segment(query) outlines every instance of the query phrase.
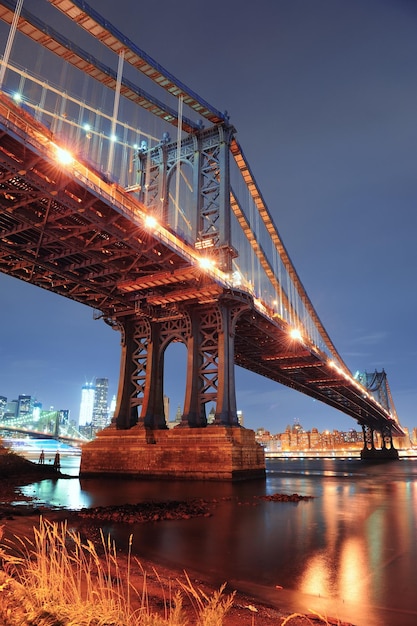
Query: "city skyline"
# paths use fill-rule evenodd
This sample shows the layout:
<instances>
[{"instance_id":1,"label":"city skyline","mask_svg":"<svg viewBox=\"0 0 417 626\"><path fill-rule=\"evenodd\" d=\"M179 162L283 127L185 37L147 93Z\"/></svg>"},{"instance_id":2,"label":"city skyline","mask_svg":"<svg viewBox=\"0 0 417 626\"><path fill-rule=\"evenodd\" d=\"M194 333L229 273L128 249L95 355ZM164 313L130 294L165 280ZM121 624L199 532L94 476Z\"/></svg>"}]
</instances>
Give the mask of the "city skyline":
<instances>
[{"instance_id":1,"label":"city skyline","mask_svg":"<svg viewBox=\"0 0 417 626\"><path fill-rule=\"evenodd\" d=\"M417 381L417 339L415 325L417 298L414 287L417 263L415 240L417 185L415 176L417 127L415 108L417 101L417 81L415 72L417 9L409 3L380 1L336 3L325 0L280 3L262 0L254 13L234 0L226 5L215 0L212 8L223 16L212 35L209 56L201 37L202 10L189 0L181 0L182 13L187 13L186 46L172 46L172 32L181 32L182 16L173 14L166 0L145 11L131 6L129 20L124 19L113 2L90 0L91 5L193 90L222 111L226 108L286 247L317 312L341 356L351 371L386 370L400 421L411 430L416 425ZM1 309L0 348L0 381L5 390L36 395L54 406L78 412L80 383L98 376L108 377L113 394L117 391L121 336L102 321L94 320L92 310L0 274ZM357 427L354 419L283 386L236 368L237 406L245 414L245 426L278 431L297 418L307 424L340 428ZM165 394L170 397L171 419L183 401L185 388L185 347L178 343L167 350Z\"/></svg>"},{"instance_id":2,"label":"city skyline","mask_svg":"<svg viewBox=\"0 0 417 626\"><path fill-rule=\"evenodd\" d=\"M14 416L19 418L26 417L28 422L37 421L43 414L60 413L65 414L66 421L71 421L76 428L93 427L96 432L107 426L115 397L113 397L112 402L108 403L108 379L96 377L97 383L85 383L81 388L81 399L78 417L71 416L68 409L49 406L44 406L39 399L29 394L20 394L12 399L0 394L0 423L6 414L6 422L11 416L10 410L13 409ZM282 431L272 432L262 426L256 428L256 435L258 439L264 437L277 437L287 433L299 434L315 432L325 435L333 433L344 435L355 433L362 437L363 433L360 425L355 428L351 425L344 431L336 428L320 430L315 424L305 429L299 418L294 418L293 422L286 424ZM167 424L170 428L181 422L181 413L179 405L174 415L169 410L170 399L164 395L164 403L165 411L170 413L167 416ZM215 415L214 404L207 416L209 425L213 422ZM242 410L237 410L239 424L244 427L244 416ZM406 433L405 437L407 440L411 433ZM417 432L417 425L413 432Z\"/></svg>"}]
</instances>

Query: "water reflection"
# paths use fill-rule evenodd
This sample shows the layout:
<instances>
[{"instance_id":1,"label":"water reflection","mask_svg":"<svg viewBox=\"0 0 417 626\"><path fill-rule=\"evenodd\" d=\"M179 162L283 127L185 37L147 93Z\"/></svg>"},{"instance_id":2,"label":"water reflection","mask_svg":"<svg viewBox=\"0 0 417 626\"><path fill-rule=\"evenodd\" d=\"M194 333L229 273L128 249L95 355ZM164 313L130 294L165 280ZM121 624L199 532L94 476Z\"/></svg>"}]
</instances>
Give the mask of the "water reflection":
<instances>
[{"instance_id":1,"label":"water reflection","mask_svg":"<svg viewBox=\"0 0 417 626\"><path fill-rule=\"evenodd\" d=\"M297 592L297 610L321 610L361 626L414 626L417 622L417 602L415 598L415 564L417 560L417 462L412 460L380 465L352 460L297 460L269 462L266 480L238 484L218 483L147 482L116 479L72 479L42 482L27 487L27 493L42 502L74 509L85 507L139 502L146 500L180 500L201 497L216 502L212 517L132 525L107 524L103 530L112 534L119 547L128 546L129 536L133 532L133 550L136 555L190 571L200 571L221 583L226 580L238 588L255 589L263 598L278 604L288 589ZM315 497L309 501L278 503L262 500L256 496L275 493L298 493Z\"/></svg>"},{"instance_id":2,"label":"water reflection","mask_svg":"<svg viewBox=\"0 0 417 626\"><path fill-rule=\"evenodd\" d=\"M38 502L54 508L64 508L74 510L78 510L82 508L87 508L91 506L92 499L89 493L81 489L80 483L78 478L70 479L47 479L21 488L22 493L33 498Z\"/></svg>"}]
</instances>

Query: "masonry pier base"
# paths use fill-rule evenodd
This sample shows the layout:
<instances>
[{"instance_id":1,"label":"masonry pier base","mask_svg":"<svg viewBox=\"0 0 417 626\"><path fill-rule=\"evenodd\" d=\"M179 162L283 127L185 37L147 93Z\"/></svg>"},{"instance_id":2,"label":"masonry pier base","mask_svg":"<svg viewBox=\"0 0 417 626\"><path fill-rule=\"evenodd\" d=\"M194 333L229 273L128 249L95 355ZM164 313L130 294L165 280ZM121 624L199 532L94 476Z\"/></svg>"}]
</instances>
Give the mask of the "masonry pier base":
<instances>
[{"instance_id":1,"label":"masonry pier base","mask_svg":"<svg viewBox=\"0 0 417 626\"><path fill-rule=\"evenodd\" d=\"M361 460L381 461L398 460L399 456L398 450L393 447L389 448L384 447L380 449L374 448L363 448L361 451Z\"/></svg>"},{"instance_id":2,"label":"masonry pier base","mask_svg":"<svg viewBox=\"0 0 417 626\"><path fill-rule=\"evenodd\" d=\"M80 477L106 476L133 477L143 479L201 480L238 481L265 477L265 461L263 449L256 441L254 431L239 427L211 426L202 428L179 427L172 429L151 430L138 425L126 430L118 430L113 427L109 427L98 433L97 438L83 446L80 471Z\"/></svg>"},{"instance_id":3,"label":"masonry pier base","mask_svg":"<svg viewBox=\"0 0 417 626\"><path fill-rule=\"evenodd\" d=\"M381 461L398 460L399 456L398 450L394 446L391 428L383 423L379 429L379 437L377 434L374 427L366 424L362 424L362 428L364 437L364 446L361 452L361 460Z\"/></svg>"}]
</instances>

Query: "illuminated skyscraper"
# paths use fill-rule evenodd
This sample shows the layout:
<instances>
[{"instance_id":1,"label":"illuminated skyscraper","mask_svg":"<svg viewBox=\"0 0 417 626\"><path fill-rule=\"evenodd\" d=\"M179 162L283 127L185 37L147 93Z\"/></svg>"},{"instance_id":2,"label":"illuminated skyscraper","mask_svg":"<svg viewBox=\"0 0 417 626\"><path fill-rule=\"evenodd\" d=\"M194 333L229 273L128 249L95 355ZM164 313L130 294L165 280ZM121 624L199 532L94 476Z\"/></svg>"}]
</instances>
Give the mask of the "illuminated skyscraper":
<instances>
[{"instance_id":1,"label":"illuminated skyscraper","mask_svg":"<svg viewBox=\"0 0 417 626\"><path fill-rule=\"evenodd\" d=\"M31 396L24 394L18 396L18 417L27 418L31 418L32 416L33 404Z\"/></svg>"},{"instance_id":2,"label":"illuminated skyscraper","mask_svg":"<svg viewBox=\"0 0 417 626\"><path fill-rule=\"evenodd\" d=\"M0 396L0 419L2 419L6 409L7 401L7 397L3 396Z\"/></svg>"},{"instance_id":3,"label":"illuminated skyscraper","mask_svg":"<svg viewBox=\"0 0 417 626\"><path fill-rule=\"evenodd\" d=\"M84 426L92 423L93 413L95 394L95 387L93 383L86 383L82 388L80 409L79 420L79 427Z\"/></svg>"},{"instance_id":4,"label":"illuminated skyscraper","mask_svg":"<svg viewBox=\"0 0 417 626\"><path fill-rule=\"evenodd\" d=\"M109 422L108 395L108 378L96 378L95 389L94 404L92 418L92 425L95 430L100 430L107 426Z\"/></svg>"},{"instance_id":5,"label":"illuminated skyscraper","mask_svg":"<svg viewBox=\"0 0 417 626\"><path fill-rule=\"evenodd\" d=\"M33 406L33 410L32 414L33 418L33 421L37 422L40 418L42 409L42 403L38 401L34 401Z\"/></svg>"}]
</instances>

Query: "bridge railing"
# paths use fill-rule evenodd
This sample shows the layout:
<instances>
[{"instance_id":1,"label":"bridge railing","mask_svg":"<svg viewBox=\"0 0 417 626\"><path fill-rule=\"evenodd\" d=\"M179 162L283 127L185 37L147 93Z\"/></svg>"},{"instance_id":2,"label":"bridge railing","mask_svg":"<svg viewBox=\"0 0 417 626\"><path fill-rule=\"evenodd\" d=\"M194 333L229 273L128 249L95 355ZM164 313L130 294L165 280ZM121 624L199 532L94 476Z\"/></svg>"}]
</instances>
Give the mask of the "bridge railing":
<instances>
[{"instance_id":1,"label":"bridge railing","mask_svg":"<svg viewBox=\"0 0 417 626\"><path fill-rule=\"evenodd\" d=\"M100 86L100 95L96 94L99 105L80 99L66 89L64 85L52 84L28 69L9 62L2 86L2 90L10 95L20 106L51 131L58 142L97 169L102 177L117 183L124 187L135 186L137 174L135 167L135 155L142 142L157 144L160 139L145 130L143 126L144 120L134 126L134 121L138 115L137 107L125 102L123 109L115 119L112 114L112 99L114 95L110 89Z\"/></svg>"}]
</instances>

